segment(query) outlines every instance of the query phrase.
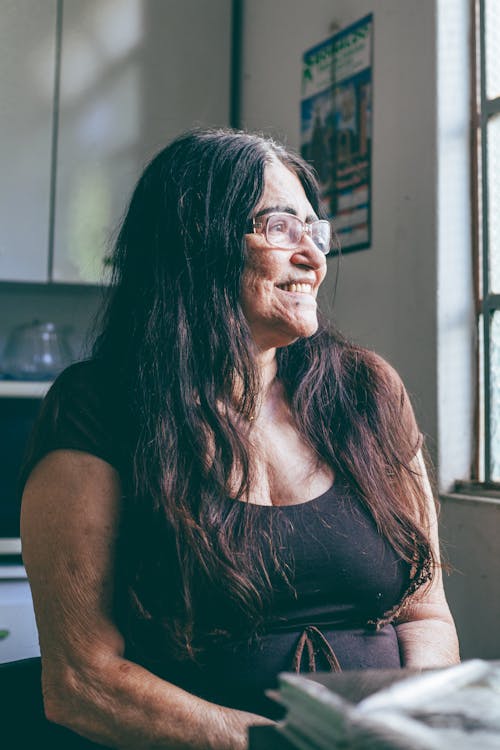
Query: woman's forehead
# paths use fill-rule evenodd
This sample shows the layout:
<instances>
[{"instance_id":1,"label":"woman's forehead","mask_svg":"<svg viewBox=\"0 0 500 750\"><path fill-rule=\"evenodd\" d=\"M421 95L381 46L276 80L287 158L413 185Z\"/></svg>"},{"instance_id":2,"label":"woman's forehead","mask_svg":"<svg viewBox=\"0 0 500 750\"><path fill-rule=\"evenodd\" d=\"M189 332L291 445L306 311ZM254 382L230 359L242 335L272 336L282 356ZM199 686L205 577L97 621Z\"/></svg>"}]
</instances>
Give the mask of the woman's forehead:
<instances>
[{"instance_id":1,"label":"woman's forehead","mask_svg":"<svg viewBox=\"0 0 500 750\"><path fill-rule=\"evenodd\" d=\"M264 173L264 189L260 200L256 208L257 211L267 208L273 208L276 210L284 210L288 207L293 208L295 213L308 215L314 213L299 179L296 174L283 164L276 159L266 165Z\"/></svg>"}]
</instances>

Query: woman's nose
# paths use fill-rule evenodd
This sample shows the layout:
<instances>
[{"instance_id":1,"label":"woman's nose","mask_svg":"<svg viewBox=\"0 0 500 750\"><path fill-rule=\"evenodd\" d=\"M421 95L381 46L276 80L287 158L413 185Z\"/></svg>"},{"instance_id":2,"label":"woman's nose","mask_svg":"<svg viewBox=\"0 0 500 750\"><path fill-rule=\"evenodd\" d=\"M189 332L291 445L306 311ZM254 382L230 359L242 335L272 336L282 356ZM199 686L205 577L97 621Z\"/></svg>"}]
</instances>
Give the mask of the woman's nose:
<instances>
[{"instance_id":1,"label":"woman's nose","mask_svg":"<svg viewBox=\"0 0 500 750\"><path fill-rule=\"evenodd\" d=\"M298 265L304 265L308 267L316 269L326 265L326 256L317 246L311 237L308 233L304 233L300 245L294 252L291 261Z\"/></svg>"}]
</instances>

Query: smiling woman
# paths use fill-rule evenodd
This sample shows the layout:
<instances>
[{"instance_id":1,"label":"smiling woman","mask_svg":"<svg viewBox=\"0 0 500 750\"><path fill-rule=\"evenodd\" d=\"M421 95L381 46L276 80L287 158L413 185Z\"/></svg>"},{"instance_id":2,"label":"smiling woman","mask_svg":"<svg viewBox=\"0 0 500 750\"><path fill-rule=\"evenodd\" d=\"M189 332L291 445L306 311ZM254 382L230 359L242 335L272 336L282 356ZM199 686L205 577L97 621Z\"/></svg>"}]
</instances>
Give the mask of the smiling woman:
<instances>
[{"instance_id":1,"label":"smiling woman","mask_svg":"<svg viewBox=\"0 0 500 750\"><path fill-rule=\"evenodd\" d=\"M353 345L320 319L316 301L332 239L331 228L321 215L317 182L307 163L274 142L248 133L222 130L187 132L159 153L147 167L134 192L115 245L114 274L92 358L64 370L46 397L25 467L22 524L24 558L32 588L40 636L46 716L93 741L111 747L246 748L248 725L273 721L280 712L264 695L282 671L297 671L440 666L458 660L457 638L442 589L434 504L420 452L420 436L404 386L392 368L377 355Z\"/></svg>"}]
</instances>

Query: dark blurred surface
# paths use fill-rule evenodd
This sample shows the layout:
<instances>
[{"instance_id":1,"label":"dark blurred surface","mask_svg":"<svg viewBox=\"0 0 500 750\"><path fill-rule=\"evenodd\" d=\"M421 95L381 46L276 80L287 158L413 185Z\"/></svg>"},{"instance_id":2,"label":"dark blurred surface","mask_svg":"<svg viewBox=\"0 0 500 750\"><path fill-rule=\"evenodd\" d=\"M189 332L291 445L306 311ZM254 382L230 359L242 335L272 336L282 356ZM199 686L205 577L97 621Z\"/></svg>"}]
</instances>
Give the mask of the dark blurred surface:
<instances>
[{"instance_id":1,"label":"dark blurred surface","mask_svg":"<svg viewBox=\"0 0 500 750\"><path fill-rule=\"evenodd\" d=\"M41 664L40 657L0 664L0 745L3 750L72 750L89 750L103 747L86 740L73 732L47 721L43 709L41 685Z\"/></svg>"}]
</instances>

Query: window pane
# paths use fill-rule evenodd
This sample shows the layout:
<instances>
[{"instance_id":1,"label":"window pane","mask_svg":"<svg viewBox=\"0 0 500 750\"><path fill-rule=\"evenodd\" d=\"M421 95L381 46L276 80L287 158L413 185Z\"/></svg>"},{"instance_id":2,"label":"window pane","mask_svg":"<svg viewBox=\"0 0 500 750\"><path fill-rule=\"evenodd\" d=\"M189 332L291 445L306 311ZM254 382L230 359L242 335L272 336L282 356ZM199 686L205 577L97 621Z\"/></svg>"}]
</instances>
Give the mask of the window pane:
<instances>
[{"instance_id":1,"label":"window pane","mask_svg":"<svg viewBox=\"0 0 500 750\"><path fill-rule=\"evenodd\" d=\"M490 290L494 292L500 292L500 115L496 115L488 122L488 217L489 239L489 254Z\"/></svg>"},{"instance_id":2,"label":"window pane","mask_svg":"<svg viewBox=\"0 0 500 750\"><path fill-rule=\"evenodd\" d=\"M485 5L486 39L486 80L487 98L492 99L500 96L500 56L499 52L500 48L500 0L486 0Z\"/></svg>"},{"instance_id":3,"label":"window pane","mask_svg":"<svg viewBox=\"0 0 500 750\"><path fill-rule=\"evenodd\" d=\"M500 481L500 311L497 311L493 314L490 332L490 421L491 431L490 435L491 441L490 447L491 469L491 479L494 481Z\"/></svg>"},{"instance_id":4,"label":"window pane","mask_svg":"<svg viewBox=\"0 0 500 750\"><path fill-rule=\"evenodd\" d=\"M478 397L479 401L478 406L479 411L478 418L478 428L479 432L478 439L478 453L479 457L478 476L478 481L485 481L485 413L484 370L484 339L483 316L480 314L478 322L478 336L479 358L479 376L478 381L479 392Z\"/></svg>"}]
</instances>

